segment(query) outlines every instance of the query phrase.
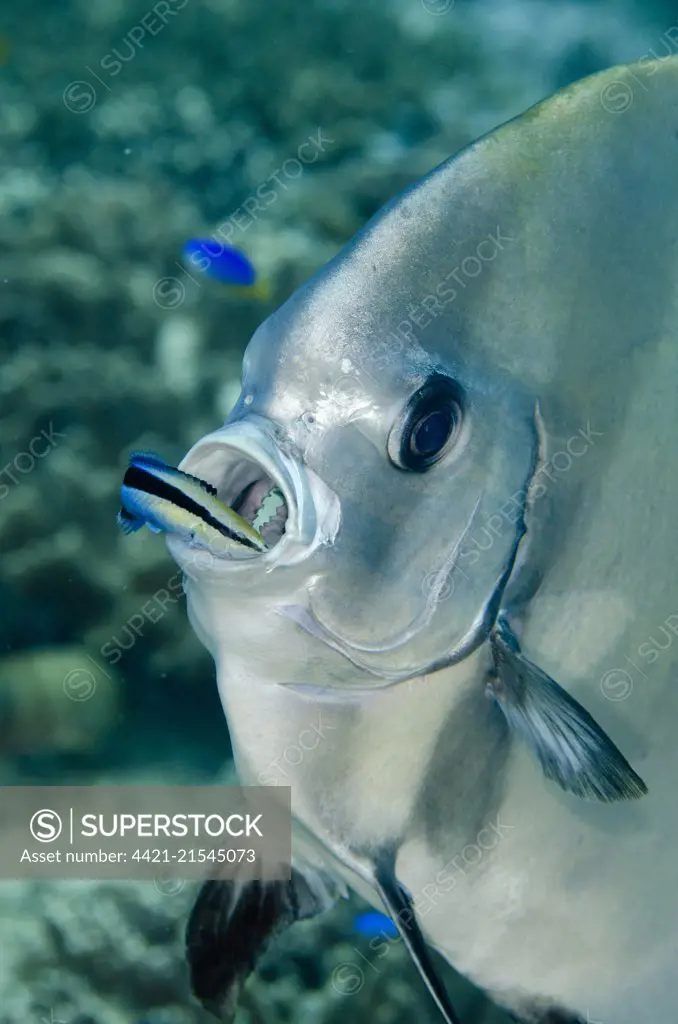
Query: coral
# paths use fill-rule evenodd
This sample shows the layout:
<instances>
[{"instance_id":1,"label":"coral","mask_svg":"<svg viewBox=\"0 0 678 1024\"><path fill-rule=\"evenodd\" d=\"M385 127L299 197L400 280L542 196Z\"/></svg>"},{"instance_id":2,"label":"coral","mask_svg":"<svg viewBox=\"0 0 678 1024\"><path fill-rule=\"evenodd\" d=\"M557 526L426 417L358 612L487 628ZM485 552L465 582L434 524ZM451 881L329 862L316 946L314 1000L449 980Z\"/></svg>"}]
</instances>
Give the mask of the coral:
<instances>
[{"instance_id":1,"label":"coral","mask_svg":"<svg viewBox=\"0 0 678 1024\"><path fill-rule=\"evenodd\" d=\"M207 1024L214 1019L190 997L183 951L183 933L196 882L175 891L159 882L79 882L0 885L0 1024L24 1024L28 1021L71 1024ZM309 1024L340 1024L353 1014L375 1024L438 1024L440 1016L398 941L391 940L377 957L364 937L352 936L352 920L360 908L354 899L320 918L294 926L264 958L256 975L247 983L239 1015L240 1024L283 1024L297 1020ZM463 1018L476 1024L505 1024L505 1018L443 964L441 970Z\"/></svg>"}]
</instances>

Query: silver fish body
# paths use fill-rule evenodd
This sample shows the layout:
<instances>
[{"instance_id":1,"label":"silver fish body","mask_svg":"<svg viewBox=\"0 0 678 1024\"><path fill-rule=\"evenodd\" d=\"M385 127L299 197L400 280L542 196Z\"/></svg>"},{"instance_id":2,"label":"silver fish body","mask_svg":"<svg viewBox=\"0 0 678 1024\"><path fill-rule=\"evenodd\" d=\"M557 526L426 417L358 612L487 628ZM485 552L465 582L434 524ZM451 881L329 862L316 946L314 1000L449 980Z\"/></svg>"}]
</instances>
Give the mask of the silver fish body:
<instances>
[{"instance_id":1,"label":"silver fish body","mask_svg":"<svg viewBox=\"0 0 678 1024\"><path fill-rule=\"evenodd\" d=\"M678 371L678 59L614 69L576 84L480 140L385 207L341 253L258 329L245 354L242 395L225 425L193 446L181 468L213 483L228 503L246 481L278 485L286 500L285 533L264 555L207 566L188 581L189 614L197 632L213 654L239 772L248 783L291 785L296 837L294 895L280 895L286 921L324 909L347 882L377 906L413 905L416 927L452 964L525 1019L546 1021L550 1012L618 1024L673 1024L678 997L675 779L678 775L676 516L678 469L673 443ZM412 471L411 410L435 408L439 377L452 384L455 426L438 462ZM206 1002L233 1005L234 981L219 995L205 980L214 950L192 946L196 989ZM530 702L537 676L572 733L558 750L543 707ZM579 796L641 796L645 787L613 745L604 749L594 723L613 737L650 789L644 799L586 803ZM596 790L595 757L601 755L623 781ZM168 546L181 566L188 555L185 543L170 535ZM214 893L210 890L193 912L194 935ZM562 703L553 679L570 695Z\"/></svg>"}]
</instances>

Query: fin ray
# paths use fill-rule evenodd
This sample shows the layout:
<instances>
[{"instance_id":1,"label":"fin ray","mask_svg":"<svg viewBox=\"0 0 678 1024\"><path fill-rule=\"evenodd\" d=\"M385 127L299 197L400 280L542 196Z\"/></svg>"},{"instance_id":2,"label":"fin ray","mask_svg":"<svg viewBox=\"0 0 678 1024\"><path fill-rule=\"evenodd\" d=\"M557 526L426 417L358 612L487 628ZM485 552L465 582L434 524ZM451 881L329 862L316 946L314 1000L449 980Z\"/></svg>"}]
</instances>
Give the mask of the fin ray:
<instances>
[{"instance_id":1,"label":"fin ray","mask_svg":"<svg viewBox=\"0 0 678 1024\"><path fill-rule=\"evenodd\" d=\"M546 777L556 782L566 791L585 799L596 799L603 802L640 798L647 793L647 787L609 737L588 712L548 675L523 656L519 645L506 620L500 616L492 632L492 645L495 670L489 684L489 690L501 709L510 727L525 743L538 760Z\"/></svg>"},{"instance_id":2,"label":"fin ray","mask_svg":"<svg viewBox=\"0 0 678 1024\"><path fill-rule=\"evenodd\" d=\"M118 525L124 533L128 535L134 533L144 525L144 521L128 512L123 506L117 514L116 519Z\"/></svg>"},{"instance_id":3,"label":"fin ray","mask_svg":"<svg viewBox=\"0 0 678 1024\"><path fill-rule=\"evenodd\" d=\"M295 922L312 917L330 908L337 894L331 884L314 868L304 865L303 871L293 865L290 880L212 880L204 882L191 913L186 931L186 948L193 992L206 1009L223 1021L230 1022L235 1015L241 990L259 958L278 935Z\"/></svg>"},{"instance_id":4,"label":"fin ray","mask_svg":"<svg viewBox=\"0 0 678 1024\"><path fill-rule=\"evenodd\" d=\"M431 960L430 954L417 922L411 898L396 878L393 866L384 864L375 868L375 881L377 889L387 911L391 917L418 971L441 1013L446 1024L462 1024ZM402 920L408 915L407 924Z\"/></svg>"}]
</instances>

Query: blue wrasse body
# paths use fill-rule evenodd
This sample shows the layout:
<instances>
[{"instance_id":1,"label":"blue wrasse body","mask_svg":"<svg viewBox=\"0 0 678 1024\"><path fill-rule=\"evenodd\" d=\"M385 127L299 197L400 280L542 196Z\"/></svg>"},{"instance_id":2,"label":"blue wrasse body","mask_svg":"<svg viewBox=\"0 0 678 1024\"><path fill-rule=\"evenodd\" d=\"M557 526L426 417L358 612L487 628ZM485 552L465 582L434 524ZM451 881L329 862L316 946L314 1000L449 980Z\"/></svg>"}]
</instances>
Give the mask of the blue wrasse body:
<instances>
[{"instance_id":1,"label":"blue wrasse body","mask_svg":"<svg viewBox=\"0 0 678 1024\"><path fill-rule=\"evenodd\" d=\"M230 550L246 547L258 552L266 551L267 547L260 533L244 518L218 498L216 488L198 478L182 472L150 453L133 453L121 487L122 507L116 519L124 533L132 533L146 525L154 532L165 532L177 535L194 546L206 548L216 554L228 554Z\"/></svg>"}]
</instances>

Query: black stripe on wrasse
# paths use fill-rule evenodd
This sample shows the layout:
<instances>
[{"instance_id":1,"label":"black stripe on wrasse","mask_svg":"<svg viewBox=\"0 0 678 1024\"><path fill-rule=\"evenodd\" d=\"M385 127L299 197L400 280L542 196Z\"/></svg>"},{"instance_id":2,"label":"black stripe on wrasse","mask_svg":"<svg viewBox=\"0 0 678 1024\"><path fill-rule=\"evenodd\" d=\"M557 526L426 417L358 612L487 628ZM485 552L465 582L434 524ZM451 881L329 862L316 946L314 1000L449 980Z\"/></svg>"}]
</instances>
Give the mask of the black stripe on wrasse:
<instances>
[{"instance_id":1,"label":"black stripe on wrasse","mask_svg":"<svg viewBox=\"0 0 678 1024\"><path fill-rule=\"evenodd\" d=\"M231 530L214 517L200 504L183 493L180 488L174 486L158 478L151 473L135 466L130 466L126 471L123 482L123 486L144 492L168 501L194 515L226 537L258 551L257 545L248 538L240 535Z\"/></svg>"}]
</instances>

